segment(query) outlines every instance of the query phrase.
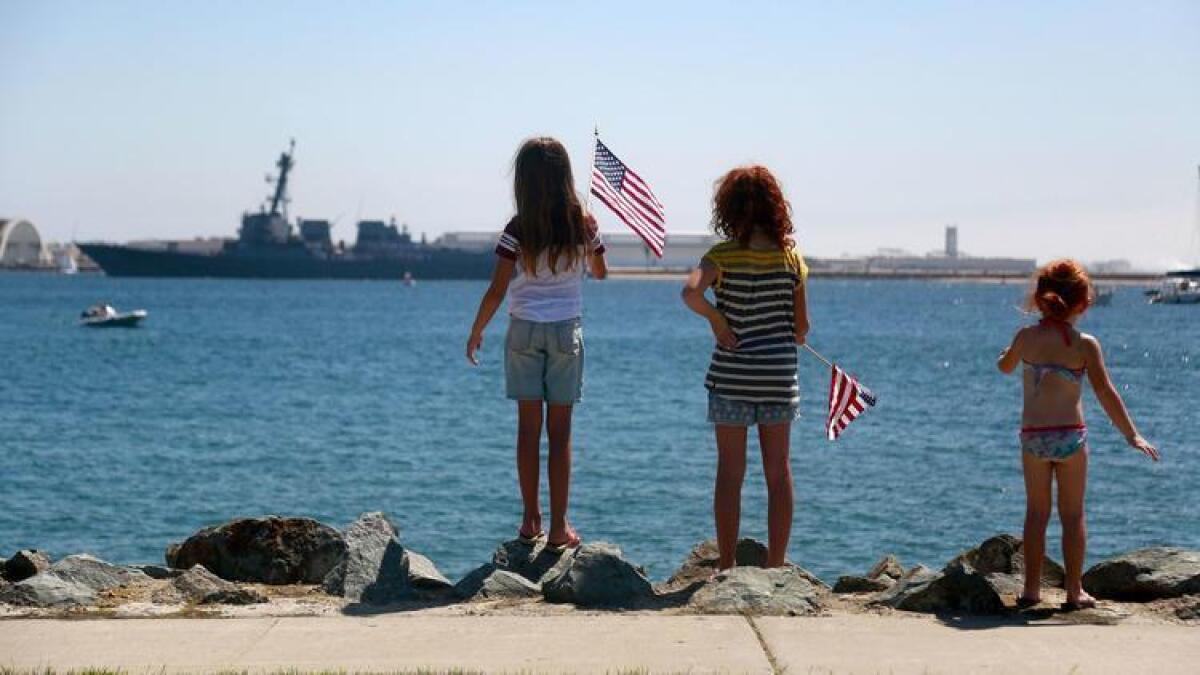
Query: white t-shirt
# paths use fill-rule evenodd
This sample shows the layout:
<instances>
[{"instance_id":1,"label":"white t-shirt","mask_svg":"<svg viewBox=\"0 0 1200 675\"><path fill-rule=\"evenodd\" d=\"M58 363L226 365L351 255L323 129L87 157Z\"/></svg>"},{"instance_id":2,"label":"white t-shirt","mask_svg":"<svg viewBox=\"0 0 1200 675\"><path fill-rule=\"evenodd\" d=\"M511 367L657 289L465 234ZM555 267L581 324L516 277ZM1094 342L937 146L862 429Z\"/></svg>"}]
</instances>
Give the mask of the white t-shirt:
<instances>
[{"instance_id":1,"label":"white t-shirt","mask_svg":"<svg viewBox=\"0 0 1200 675\"><path fill-rule=\"evenodd\" d=\"M537 262L536 275L527 274L520 263L520 237L516 218L510 221L501 234L495 250L496 254L507 259L518 261L516 275L509 285L507 297L510 315L518 319L546 323L566 320L580 317L582 312L582 283L586 268L586 258L581 258L573 268L563 270L563 262L556 263L557 271L550 273L547 252L540 255ZM602 254L605 249L598 229L592 229L588 250L594 254Z\"/></svg>"}]
</instances>

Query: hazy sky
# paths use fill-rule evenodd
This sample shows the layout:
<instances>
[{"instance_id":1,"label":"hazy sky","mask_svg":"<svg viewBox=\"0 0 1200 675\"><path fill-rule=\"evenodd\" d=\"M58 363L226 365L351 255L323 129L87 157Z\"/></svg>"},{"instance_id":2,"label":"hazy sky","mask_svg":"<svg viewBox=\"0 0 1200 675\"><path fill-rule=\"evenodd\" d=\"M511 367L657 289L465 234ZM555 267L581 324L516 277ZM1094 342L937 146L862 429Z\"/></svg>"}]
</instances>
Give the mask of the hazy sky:
<instances>
[{"instance_id":1,"label":"hazy sky","mask_svg":"<svg viewBox=\"0 0 1200 675\"><path fill-rule=\"evenodd\" d=\"M778 173L794 206L801 244L810 255L864 254L884 245L923 252L940 247L943 225L958 223L962 249L976 254L1118 258L1161 265L1194 257L1200 151L1200 2L991 2L900 3L616 2L77 2L0 0L0 215L31 218L48 239L124 239L234 234L242 210L256 207L268 189L262 178L291 136L297 139L292 215L338 219L334 238L352 239L355 218L395 216L419 232L498 229L511 212L510 163L519 141L532 134L551 134L568 143L580 187L585 187L594 123L608 145L652 184L667 208L669 232L705 231L713 180L732 165L760 161ZM602 228L617 232L624 226L602 211Z\"/></svg>"}]
</instances>

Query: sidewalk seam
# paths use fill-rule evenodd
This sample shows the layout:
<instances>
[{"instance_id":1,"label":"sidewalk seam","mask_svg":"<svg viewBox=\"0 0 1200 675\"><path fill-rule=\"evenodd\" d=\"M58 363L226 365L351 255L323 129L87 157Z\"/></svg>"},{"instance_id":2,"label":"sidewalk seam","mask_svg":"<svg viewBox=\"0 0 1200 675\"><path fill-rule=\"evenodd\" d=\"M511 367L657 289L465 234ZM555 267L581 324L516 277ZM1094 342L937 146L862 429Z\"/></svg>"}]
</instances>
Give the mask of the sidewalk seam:
<instances>
[{"instance_id":1,"label":"sidewalk seam","mask_svg":"<svg viewBox=\"0 0 1200 675\"><path fill-rule=\"evenodd\" d=\"M763 652L774 675L783 675L786 670L780 667L776 658L752 616L748 614L744 614L743 616L756 638L760 647Z\"/></svg>"},{"instance_id":2,"label":"sidewalk seam","mask_svg":"<svg viewBox=\"0 0 1200 675\"><path fill-rule=\"evenodd\" d=\"M242 650L234 657L236 661L240 661L263 641L264 638L279 624L283 617L274 617L274 620L244 649Z\"/></svg>"}]
</instances>

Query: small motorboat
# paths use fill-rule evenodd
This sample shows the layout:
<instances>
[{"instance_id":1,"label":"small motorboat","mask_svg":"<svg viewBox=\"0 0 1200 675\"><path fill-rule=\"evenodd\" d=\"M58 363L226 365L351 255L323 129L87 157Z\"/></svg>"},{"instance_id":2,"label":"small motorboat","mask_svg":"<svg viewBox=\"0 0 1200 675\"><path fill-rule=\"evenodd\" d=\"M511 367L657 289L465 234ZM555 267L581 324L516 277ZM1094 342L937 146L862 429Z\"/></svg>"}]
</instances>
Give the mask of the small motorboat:
<instances>
[{"instance_id":1,"label":"small motorboat","mask_svg":"<svg viewBox=\"0 0 1200 675\"><path fill-rule=\"evenodd\" d=\"M107 303L98 303L81 313L80 324L89 327L135 327L148 316L148 311L140 309L122 313Z\"/></svg>"}]
</instances>

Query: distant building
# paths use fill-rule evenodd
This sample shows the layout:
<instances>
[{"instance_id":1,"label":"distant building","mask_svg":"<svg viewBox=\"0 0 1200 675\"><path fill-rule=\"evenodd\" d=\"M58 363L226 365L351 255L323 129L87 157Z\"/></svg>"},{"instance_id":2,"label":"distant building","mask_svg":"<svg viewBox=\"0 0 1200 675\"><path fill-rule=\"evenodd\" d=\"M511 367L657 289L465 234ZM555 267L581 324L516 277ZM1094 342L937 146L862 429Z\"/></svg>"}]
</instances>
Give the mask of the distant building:
<instances>
[{"instance_id":1,"label":"distant building","mask_svg":"<svg viewBox=\"0 0 1200 675\"><path fill-rule=\"evenodd\" d=\"M37 230L31 222L23 219L0 219L0 267L18 267L23 268L40 267L50 264L49 255Z\"/></svg>"},{"instance_id":2,"label":"distant building","mask_svg":"<svg viewBox=\"0 0 1200 675\"><path fill-rule=\"evenodd\" d=\"M957 258L959 254L958 247L958 230L957 226L947 226L945 230L945 255L949 258Z\"/></svg>"}]
</instances>

